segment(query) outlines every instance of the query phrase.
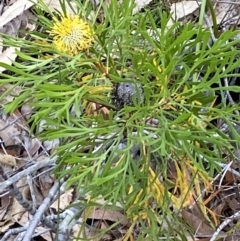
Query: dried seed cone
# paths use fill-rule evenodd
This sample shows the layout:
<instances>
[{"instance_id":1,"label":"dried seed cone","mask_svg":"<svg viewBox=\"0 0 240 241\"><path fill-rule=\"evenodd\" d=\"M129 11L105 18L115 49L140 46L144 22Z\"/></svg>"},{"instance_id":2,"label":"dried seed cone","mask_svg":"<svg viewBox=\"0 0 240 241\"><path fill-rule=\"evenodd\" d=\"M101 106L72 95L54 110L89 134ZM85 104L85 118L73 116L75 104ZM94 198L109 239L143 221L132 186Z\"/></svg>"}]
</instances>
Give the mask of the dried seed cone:
<instances>
[{"instance_id":1,"label":"dried seed cone","mask_svg":"<svg viewBox=\"0 0 240 241\"><path fill-rule=\"evenodd\" d=\"M139 83L124 82L122 83L117 83L112 92L112 101L114 106L119 110L123 108L124 106L125 105L130 106L134 106L134 103L139 104L143 103L144 99L144 91L143 86Z\"/></svg>"}]
</instances>

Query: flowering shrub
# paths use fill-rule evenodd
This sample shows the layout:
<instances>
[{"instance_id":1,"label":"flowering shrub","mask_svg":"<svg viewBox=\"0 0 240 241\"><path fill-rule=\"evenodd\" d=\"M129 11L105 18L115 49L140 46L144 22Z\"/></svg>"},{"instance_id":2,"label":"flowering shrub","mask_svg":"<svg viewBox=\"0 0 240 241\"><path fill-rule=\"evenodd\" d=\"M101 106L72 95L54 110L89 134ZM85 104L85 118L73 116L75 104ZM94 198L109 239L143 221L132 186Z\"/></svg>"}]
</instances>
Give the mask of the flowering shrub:
<instances>
[{"instance_id":1,"label":"flowering shrub","mask_svg":"<svg viewBox=\"0 0 240 241\"><path fill-rule=\"evenodd\" d=\"M49 17L44 17L46 6L36 8L41 32L30 33L30 38L21 42L17 39L5 37L5 44L23 47L25 52L18 52L18 61L11 66L3 65L9 72L0 74L5 83L10 83L21 88L21 93L4 107L5 112L12 112L26 103L30 104L34 110L30 122L35 135L47 140L59 139L60 145L53 154L58 156L58 165L54 173L57 177L68 176L68 185L76 187L77 192L81 189L81 195L89 195L84 205L89 208L101 196L104 200L106 205L120 203L125 213L132 222L131 230L138 225L142 228L138 240L156 240L163 236L168 240L180 240L179 236L184 236L187 227L183 223L179 214L183 208L188 208L202 192L211 190L211 181L214 173L220 169L219 161L225 153L232 155L228 136L220 132L213 122L220 119L229 124L239 121L239 117L236 113L239 109L239 105L231 105L225 101L220 106L215 104L217 95L224 96L226 91L238 91L239 87L223 86L220 80L232 76L234 71L239 65L236 59L240 52L235 46L237 41L227 41L237 34L233 30L222 34L210 47L207 42L211 37L211 32L200 25L174 23L170 28L168 24L169 18L160 8L156 10L161 18L161 23L157 25L150 10L132 15L132 8L127 0L123 0L121 4L113 0L111 4L99 6L98 12L104 11L104 21L97 23L97 15L91 19L85 20L92 10L92 5L79 4L79 13L75 15L48 12ZM46 128L40 134L39 125L43 119L46 123ZM200 206L205 214L209 211L201 201Z\"/></svg>"}]
</instances>

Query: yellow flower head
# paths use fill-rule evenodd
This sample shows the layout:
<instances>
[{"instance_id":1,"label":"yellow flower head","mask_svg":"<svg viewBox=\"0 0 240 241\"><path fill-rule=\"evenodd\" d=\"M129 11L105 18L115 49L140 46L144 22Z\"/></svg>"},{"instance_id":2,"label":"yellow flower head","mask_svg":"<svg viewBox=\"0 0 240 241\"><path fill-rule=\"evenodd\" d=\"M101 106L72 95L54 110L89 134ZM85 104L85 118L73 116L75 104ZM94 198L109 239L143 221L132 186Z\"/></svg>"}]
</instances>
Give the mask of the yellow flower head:
<instances>
[{"instance_id":1,"label":"yellow flower head","mask_svg":"<svg viewBox=\"0 0 240 241\"><path fill-rule=\"evenodd\" d=\"M79 16L75 16L67 15L66 17L62 16L60 20L54 18L54 22L55 22L51 31L50 32L51 35L53 35L53 42L56 47L58 50L71 55L77 55L78 53L87 49L92 45L94 39L93 34L94 36L94 33L90 27L87 22L82 19L79 18Z\"/></svg>"}]
</instances>

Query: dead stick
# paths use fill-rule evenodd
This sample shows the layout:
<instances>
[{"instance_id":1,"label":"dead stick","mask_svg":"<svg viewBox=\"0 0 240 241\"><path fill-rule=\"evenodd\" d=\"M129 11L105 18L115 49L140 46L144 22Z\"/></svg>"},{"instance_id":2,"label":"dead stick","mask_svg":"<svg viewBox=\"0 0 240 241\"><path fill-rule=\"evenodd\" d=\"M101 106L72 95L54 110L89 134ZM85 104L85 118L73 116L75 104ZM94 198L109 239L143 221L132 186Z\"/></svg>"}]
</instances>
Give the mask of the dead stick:
<instances>
[{"instance_id":1,"label":"dead stick","mask_svg":"<svg viewBox=\"0 0 240 241\"><path fill-rule=\"evenodd\" d=\"M32 240L32 236L34 233L36 228L41 221L43 216L45 212L49 207L54 199L55 194L59 191L60 187L64 181L65 180L59 180L61 181L57 181L50 190L48 195L38 209L36 213L30 223L27 231L22 241L30 241Z\"/></svg>"},{"instance_id":2,"label":"dead stick","mask_svg":"<svg viewBox=\"0 0 240 241\"><path fill-rule=\"evenodd\" d=\"M22 178L28 175L41 168L52 165L55 165L56 158L52 159L49 159L49 158L44 161L41 161L30 167L24 170L9 178L5 181L1 183L0 188L0 193L4 192L6 188L10 186L18 181Z\"/></svg>"}]
</instances>

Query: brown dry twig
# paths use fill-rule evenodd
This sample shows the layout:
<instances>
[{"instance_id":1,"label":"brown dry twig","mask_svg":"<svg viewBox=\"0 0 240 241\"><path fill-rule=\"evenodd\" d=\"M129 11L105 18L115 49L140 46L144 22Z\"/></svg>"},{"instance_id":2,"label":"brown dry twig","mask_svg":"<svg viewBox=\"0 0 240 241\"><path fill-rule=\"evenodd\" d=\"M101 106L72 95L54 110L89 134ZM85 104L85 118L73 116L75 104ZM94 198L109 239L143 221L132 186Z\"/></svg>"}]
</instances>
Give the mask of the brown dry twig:
<instances>
[{"instance_id":1,"label":"brown dry twig","mask_svg":"<svg viewBox=\"0 0 240 241\"><path fill-rule=\"evenodd\" d=\"M83 211L83 207L80 206L82 205L77 205L79 206L74 206L69 208L64 211L65 217L61 222L59 226L59 229L57 233L57 240L59 241L63 241L70 240L70 239L69 235L70 231L77 222Z\"/></svg>"},{"instance_id":2,"label":"brown dry twig","mask_svg":"<svg viewBox=\"0 0 240 241\"><path fill-rule=\"evenodd\" d=\"M31 174L36 171L44 167L49 166L49 167L57 165L55 163L55 162L57 158L56 157L54 158L48 158L45 160L39 162L18 173L11 177L10 177L5 181L1 183L0 188L0 193L2 193L7 190L5 189L15 183L24 177Z\"/></svg>"},{"instance_id":3,"label":"brown dry twig","mask_svg":"<svg viewBox=\"0 0 240 241\"><path fill-rule=\"evenodd\" d=\"M23 241L31 241L32 239L32 235L34 234L35 230L38 225L43 219L44 214L45 212L50 206L54 200L55 195L58 193L61 186L64 182L65 181L63 178L62 180L55 182L55 183L50 190L48 195L38 209L32 220L31 220L29 225L28 230L25 234Z\"/></svg>"}]
</instances>

